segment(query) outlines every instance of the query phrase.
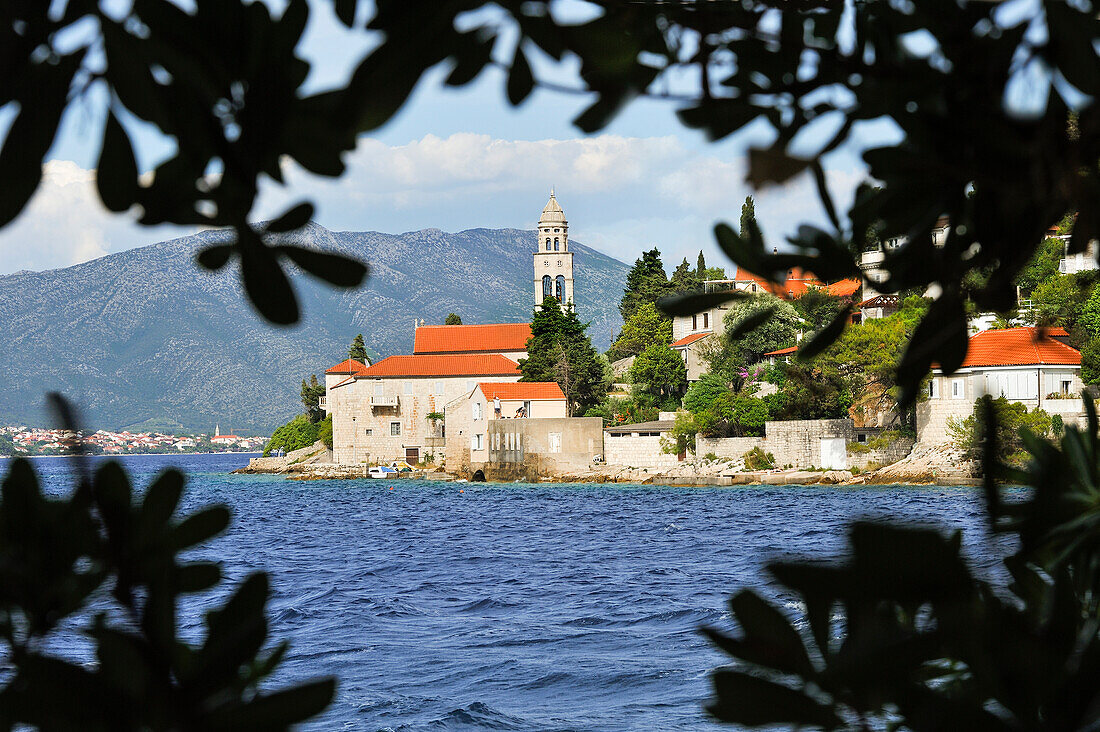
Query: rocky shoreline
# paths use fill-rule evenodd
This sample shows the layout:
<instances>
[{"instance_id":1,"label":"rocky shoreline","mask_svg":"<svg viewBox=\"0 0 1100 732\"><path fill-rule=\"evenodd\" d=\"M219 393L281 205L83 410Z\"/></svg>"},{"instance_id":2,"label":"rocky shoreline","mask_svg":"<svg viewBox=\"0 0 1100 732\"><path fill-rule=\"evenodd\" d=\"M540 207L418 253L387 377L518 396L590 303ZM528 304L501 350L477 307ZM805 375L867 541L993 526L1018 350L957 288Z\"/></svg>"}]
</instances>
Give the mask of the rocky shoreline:
<instances>
[{"instance_id":1,"label":"rocky shoreline","mask_svg":"<svg viewBox=\"0 0 1100 732\"><path fill-rule=\"evenodd\" d=\"M685 462L671 469L595 466L589 470L573 474L542 478L540 482L586 483L622 483L687 487L757 485L978 485L981 481L978 463L967 459L964 453L948 445L930 445L917 447L908 456L893 464L865 472L782 469L747 472L738 461L702 461ZM246 467L232 472L239 474L281 474L292 480L369 479L368 466L340 465L331 462L331 452L320 442L312 446L291 452L283 457L256 458ZM435 469L393 474L391 480L425 480L447 482L463 479L443 470Z\"/></svg>"}]
</instances>

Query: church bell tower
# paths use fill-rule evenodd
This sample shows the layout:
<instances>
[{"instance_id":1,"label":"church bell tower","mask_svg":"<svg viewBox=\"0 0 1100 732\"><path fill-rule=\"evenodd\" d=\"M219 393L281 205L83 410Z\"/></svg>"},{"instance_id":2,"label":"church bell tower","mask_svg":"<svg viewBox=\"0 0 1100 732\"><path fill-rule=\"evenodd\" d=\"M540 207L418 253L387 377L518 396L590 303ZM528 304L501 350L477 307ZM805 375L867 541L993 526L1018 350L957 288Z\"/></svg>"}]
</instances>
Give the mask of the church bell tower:
<instances>
[{"instance_id":1,"label":"church bell tower","mask_svg":"<svg viewBox=\"0 0 1100 732\"><path fill-rule=\"evenodd\" d=\"M534 282L536 307L540 306L547 295L558 299L564 310L574 308L573 254L569 251L568 236L568 223L552 189L549 200L542 212L537 227L537 250L534 254Z\"/></svg>"}]
</instances>

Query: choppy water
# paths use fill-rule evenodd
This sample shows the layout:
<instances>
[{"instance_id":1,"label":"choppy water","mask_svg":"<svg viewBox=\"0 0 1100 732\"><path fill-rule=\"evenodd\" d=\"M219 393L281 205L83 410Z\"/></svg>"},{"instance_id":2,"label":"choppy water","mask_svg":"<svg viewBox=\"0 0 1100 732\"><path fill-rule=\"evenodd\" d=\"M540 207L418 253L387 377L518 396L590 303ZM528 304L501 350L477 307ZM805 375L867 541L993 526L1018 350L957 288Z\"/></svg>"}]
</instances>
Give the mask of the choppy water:
<instances>
[{"instance_id":1,"label":"choppy water","mask_svg":"<svg viewBox=\"0 0 1100 732\"><path fill-rule=\"evenodd\" d=\"M781 595L760 569L764 560L781 555L839 556L845 527L853 518L886 515L963 530L967 552L990 566L978 492L968 488L743 487L703 489L652 488L639 486L447 484L363 480L295 482L278 477L228 475L247 460L239 455L214 456L137 456L124 459L140 486L170 463L188 471L187 509L222 501L233 508L233 526L201 553L221 560L232 582L261 567L271 572L274 597L270 607L272 638L293 640L278 681L333 673L341 680L336 703L310 728L369 730L474 729L521 730L697 729L709 725L702 710L709 694L708 671L724 661L696 632L700 624L730 625L724 602L738 588L754 586L794 609L794 598ZM51 490L67 489L67 459L44 459L33 462ZM184 612L187 633L197 633L204 605ZM79 640L63 639L58 651L80 653Z\"/></svg>"}]
</instances>

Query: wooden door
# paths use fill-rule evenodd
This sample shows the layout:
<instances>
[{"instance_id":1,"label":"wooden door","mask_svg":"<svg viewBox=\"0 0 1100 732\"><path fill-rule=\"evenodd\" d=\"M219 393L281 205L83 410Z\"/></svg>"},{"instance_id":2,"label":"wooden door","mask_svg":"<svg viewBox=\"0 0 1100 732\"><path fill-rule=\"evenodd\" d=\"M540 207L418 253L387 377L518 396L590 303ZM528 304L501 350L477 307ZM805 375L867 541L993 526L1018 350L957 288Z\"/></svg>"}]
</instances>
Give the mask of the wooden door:
<instances>
[{"instance_id":1,"label":"wooden door","mask_svg":"<svg viewBox=\"0 0 1100 732\"><path fill-rule=\"evenodd\" d=\"M420 460L419 454L420 450L419 447L407 447L405 450L405 461L411 465L417 464Z\"/></svg>"}]
</instances>

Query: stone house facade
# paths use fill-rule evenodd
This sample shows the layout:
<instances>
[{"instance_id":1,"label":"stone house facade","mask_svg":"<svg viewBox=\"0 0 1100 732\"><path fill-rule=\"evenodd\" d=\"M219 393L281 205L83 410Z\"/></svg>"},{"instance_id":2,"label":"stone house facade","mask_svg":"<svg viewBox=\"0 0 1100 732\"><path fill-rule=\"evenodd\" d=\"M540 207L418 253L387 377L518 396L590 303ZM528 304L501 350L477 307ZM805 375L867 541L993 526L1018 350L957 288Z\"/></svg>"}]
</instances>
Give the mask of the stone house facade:
<instances>
[{"instance_id":1,"label":"stone house facade","mask_svg":"<svg viewBox=\"0 0 1100 732\"><path fill-rule=\"evenodd\" d=\"M345 464L392 461L402 459L415 463L427 455L441 453L445 440L445 422L427 419L430 413L444 413L447 404L468 395L481 380L518 381L520 374L516 363L498 354L390 356L333 386L327 391L328 406L333 418L333 453L335 462Z\"/></svg>"},{"instance_id":2,"label":"stone house facade","mask_svg":"<svg viewBox=\"0 0 1100 732\"><path fill-rule=\"evenodd\" d=\"M1062 328L1041 329L1033 327L983 331L970 337L967 355L960 369L949 376L935 368L925 387L925 399L917 404L917 434L919 443L945 443L950 441L948 421L965 419L973 412L975 400L987 394L995 397L1004 396L1010 401L1023 403L1029 410L1038 407L1052 415L1058 414L1066 424L1083 424L1085 412L1080 394L1084 386L1080 377L1081 353L1065 343L1068 333Z\"/></svg>"}]
</instances>

